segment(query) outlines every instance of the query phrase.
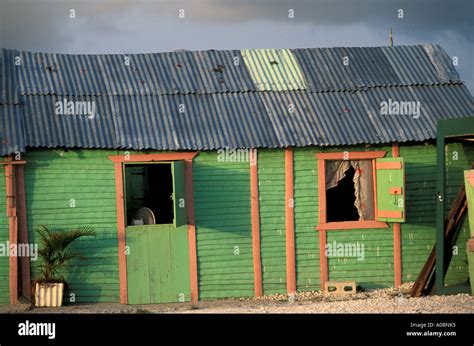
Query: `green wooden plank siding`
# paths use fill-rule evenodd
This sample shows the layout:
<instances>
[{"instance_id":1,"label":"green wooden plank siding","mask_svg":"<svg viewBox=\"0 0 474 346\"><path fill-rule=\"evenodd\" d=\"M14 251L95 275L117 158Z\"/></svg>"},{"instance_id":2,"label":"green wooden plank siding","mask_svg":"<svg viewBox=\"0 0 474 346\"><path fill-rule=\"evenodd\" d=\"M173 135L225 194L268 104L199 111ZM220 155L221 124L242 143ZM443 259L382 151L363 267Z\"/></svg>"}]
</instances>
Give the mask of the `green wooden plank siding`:
<instances>
[{"instance_id":1,"label":"green wooden plank siding","mask_svg":"<svg viewBox=\"0 0 474 346\"><path fill-rule=\"evenodd\" d=\"M410 282L415 280L427 259L434 244L436 236L435 221L436 174L436 149L434 145L400 145L400 156L404 158L406 179L406 222L401 225L402 259L402 282Z\"/></svg>"},{"instance_id":2,"label":"green wooden plank siding","mask_svg":"<svg viewBox=\"0 0 474 346\"><path fill-rule=\"evenodd\" d=\"M448 143L446 146L446 167L445 171L446 177L446 189L445 191L447 204L446 213L449 209L459 190L464 184L464 170L469 169L474 160L474 144L469 141L464 143ZM456 244L457 249L453 252L453 256L445 280L446 284L466 283L469 278L466 247L467 242L470 237L469 222L469 218L466 217L460 231Z\"/></svg>"},{"instance_id":3,"label":"green wooden plank siding","mask_svg":"<svg viewBox=\"0 0 474 346\"><path fill-rule=\"evenodd\" d=\"M258 153L258 172L259 186L260 220L261 252L263 291L265 295L279 293L286 293L286 251L285 218L285 159L283 150L260 150Z\"/></svg>"},{"instance_id":4,"label":"green wooden plank siding","mask_svg":"<svg viewBox=\"0 0 474 346\"><path fill-rule=\"evenodd\" d=\"M333 245L354 246L361 250L349 255L351 257L328 257L329 279L337 281L355 280L357 284L365 288L385 287L394 285L393 248L393 230L391 226L389 229L367 229L336 231L327 232L327 244Z\"/></svg>"},{"instance_id":5,"label":"green wooden plank siding","mask_svg":"<svg viewBox=\"0 0 474 346\"><path fill-rule=\"evenodd\" d=\"M315 154L319 152L366 151L365 147L343 147L345 148L314 149L308 148L295 150L294 158L295 182L295 223L297 270L297 289L301 291L320 289L319 272L319 240L318 233L314 229L318 222L318 169ZM356 280L358 284L367 287L389 286L393 284L393 236L391 230L369 229L361 230L327 231L327 243L355 243L364 244L364 260L358 260L354 258L340 258L334 257L328 259L329 279L334 280ZM368 150L387 150L387 157L391 157L391 147L373 147Z\"/></svg>"},{"instance_id":6,"label":"green wooden plank siding","mask_svg":"<svg viewBox=\"0 0 474 346\"><path fill-rule=\"evenodd\" d=\"M5 169L3 165L0 169L0 242L6 246L6 242L9 240L9 236L8 219L6 213L6 190ZM0 304L9 304L9 257L4 256L0 256Z\"/></svg>"},{"instance_id":7,"label":"green wooden plank siding","mask_svg":"<svg viewBox=\"0 0 474 346\"><path fill-rule=\"evenodd\" d=\"M319 246L319 242L318 233L314 229L318 222L318 178L317 161L315 155L316 149L298 149L294 151L294 195L295 241L296 271L296 280L297 290L301 291L316 290L320 288Z\"/></svg>"},{"instance_id":8,"label":"green wooden plank siding","mask_svg":"<svg viewBox=\"0 0 474 346\"><path fill-rule=\"evenodd\" d=\"M188 250L188 239L187 226L176 228L172 225L149 225L145 226L132 226L126 228L126 241L130 252L127 258L127 276L128 304L170 303L168 302L190 301L189 259Z\"/></svg>"},{"instance_id":9,"label":"green wooden plank siding","mask_svg":"<svg viewBox=\"0 0 474 346\"><path fill-rule=\"evenodd\" d=\"M402 269L404 282L415 280L426 260L435 242L436 237L435 220L436 180L436 149L434 145L400 145L400 155L405 159L406 175L406 206L407 216L406 223L402 223ZM446 146L446 214L463 183L462 179L463 171L469 167L469 163L474 161L474 146L470 144L451 143ZM456 246L458 246L457 255L454 255L446 278L446 284L465 282L468 276L467 259L465 248L469 232L466 221L460 232Z\"/></svg>"},{"instance_id":10,"label":"green wooden plank siding","mask_svg":"<svg viewBox=\"0 0 474 346\"><path fill-rule=\"evenodd\" d=\"M78 259L65 275L77 302L119 302L119 290L114 168L108 157L119 152L102 150L33 150L27 153L25 171L28 221L30 241L38 240L34 231L41 223L55 229L68 229L81 225L93 225L97 231L96 239L81 239L73 247L84 254L85 259ZM196 157L193 167L200 299L252 296L254 291L250 202L250 175L249 162L221 162L219 152L202 152ZM405 159L406 179L406 222L401 224L403 282L415 280L435 242L436 154L434 145L401 144L400 155ZM316 152L387 150L387 157L391 157L391 147L302 148L294 150L295 242L297 285L299 291L320 289L319 274L319 239L314 227L318 221L318 197ZM286 292L286 270L284 202L284 150L259 150L259 178L261 245L263 284L265 294ZM364 245L364 259L350 258L329 258L329 279L334 280L355 280L364 287L393 286L393 225L388 229L328 231L328 243L359 243ZM474 159L473 144L447 144L447 209L463 182L463 172ZM465 223L457 243L458 249L447 275L447 284L466 281L468 273L465 246L469 233ZM8 230L5 209L5 171L0 169L0 241L8 241ZM8 303L8 258L0 258L0 304ZM37 262L32 264L34 277L37 273ZM73 199L76 207L70 207Z\"/></svg>"},{"instance_id":11,"label":"green wooden plank siding","mask_svg":"<svg viewBox=\"0 0 474 346\"><path fill-rule=\"evenodd\" d=\"M76 302L119 302L119 289L115 192L115 180L113 163L108 159L108 155L117 154L117 151L94 150L70 150L66 152L59 150L31 150L26 155L25 177L28 223L30 242L39 240L35 231L41 223L55 229L69 229L82 225L89 225L95 227L97 235L93 238L81 239L71 246L83 255L84 259L77 259L73 261L65 276L70 288L70 292L74 294ZM32 278L38 275L38 262L32 262ZM64 297L67 302L70 297Z\"/></svg>"},{"instance_id":12,"label":"green wooden plank siding","mask_svg":"<svg viewBox=\"0 0 474 346\"><path fill-rule=\"evenodd\" d=\"M202 152L196 158L193 165L194 183L195 214L197 229L197 253L198 261L199 293L200 299L250 296L254 295L250 202L250 185L249 162L222 162L218 160L221 156L214 152Z\"/></svg>"}]
</instances>

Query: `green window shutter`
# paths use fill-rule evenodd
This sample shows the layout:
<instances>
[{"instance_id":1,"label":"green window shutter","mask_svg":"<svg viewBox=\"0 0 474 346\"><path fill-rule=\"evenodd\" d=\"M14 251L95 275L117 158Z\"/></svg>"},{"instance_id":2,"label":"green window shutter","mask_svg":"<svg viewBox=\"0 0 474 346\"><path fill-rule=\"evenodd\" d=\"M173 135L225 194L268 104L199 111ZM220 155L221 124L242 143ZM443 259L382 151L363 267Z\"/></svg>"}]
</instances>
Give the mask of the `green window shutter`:
<instances>
[{"instance_id":1,"label":"green window shutter","mask_svg":"<svg viewBox=\"0 0 474 346\"><path fill-rule=\"evenodd\" d=\"M403 158L382 158L380 159L376 159L376 185L377 211L376 220L378 221L393 222L405 222L405 189L404 166Z\"/></svg>"},{"instance_id":2,"label":"green window shutter","mask_svg":"<svg viewBox=\"0 0 474 346\"><path fill-rule=\"evenodd\" d=\"M173 161L172 164L173 186L173 193L174 215L174 226L179 227L187 224L186 192L185 183L185 161Z\"/></svg>"}]
</instances>

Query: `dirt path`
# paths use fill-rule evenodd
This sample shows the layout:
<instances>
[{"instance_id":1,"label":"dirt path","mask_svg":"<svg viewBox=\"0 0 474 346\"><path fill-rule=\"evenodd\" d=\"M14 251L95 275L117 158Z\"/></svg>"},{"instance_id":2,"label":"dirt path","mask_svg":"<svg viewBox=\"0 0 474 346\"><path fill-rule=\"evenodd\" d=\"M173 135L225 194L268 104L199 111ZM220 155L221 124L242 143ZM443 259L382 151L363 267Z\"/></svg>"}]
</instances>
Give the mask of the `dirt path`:
<instances>
[{"instance_id":1,"label":"dirt path","mask_svg":"<svg viewBox=\"0 0 474 346\"><path fill-rule=\"evenodd\" d=\"M447 296L430 296L419 298L411 298L408 294L409 285L406 285L400 289L389 288L362 292L349 296L338 296L328 295L321 292L308 292L298 293L294 296L280 295L267 296L259 298L230 299L211 301L201 301L197 303L156 304L148 305L123 305L110 303L88 304L76 304L53 309L49 308L32 308L26 304L15 308L7 307L0 308L0 313L80 313L123 313L127 314L146 313L474 313L474 297L466 294Z\"/></svg>"}]
</instances>

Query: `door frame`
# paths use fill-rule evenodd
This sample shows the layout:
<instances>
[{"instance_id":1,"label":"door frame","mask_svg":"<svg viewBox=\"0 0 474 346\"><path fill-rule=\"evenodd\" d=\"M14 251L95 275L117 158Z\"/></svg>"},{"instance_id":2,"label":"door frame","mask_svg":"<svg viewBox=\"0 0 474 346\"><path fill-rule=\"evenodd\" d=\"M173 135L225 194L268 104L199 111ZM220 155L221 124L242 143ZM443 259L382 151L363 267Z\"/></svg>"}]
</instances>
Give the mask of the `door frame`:
<instances>
[{"instance_id":1,"label":"door frame","mask_svg":"<svg viewBox=\"0 0 474 346\"><path fill-rule=\"evenodd\" d=\"M192 170L193 159L199 152L184 152L180 153L137 154L110 155L109 159L114 163L116 191L117 223L118 235L118 259L119 271L120 293L120 304L128 304L127 276L126 259L126 248L124 198L124 164L132 162L142 162L144 163L166 161L176 161L181 160L185 161L186 198L188 229L188 241L190 268L190 279L191 301L196 302L199 296L198 287L197 262L196 233L194 210L193 175Z\"/></svg>"}]
</instances>

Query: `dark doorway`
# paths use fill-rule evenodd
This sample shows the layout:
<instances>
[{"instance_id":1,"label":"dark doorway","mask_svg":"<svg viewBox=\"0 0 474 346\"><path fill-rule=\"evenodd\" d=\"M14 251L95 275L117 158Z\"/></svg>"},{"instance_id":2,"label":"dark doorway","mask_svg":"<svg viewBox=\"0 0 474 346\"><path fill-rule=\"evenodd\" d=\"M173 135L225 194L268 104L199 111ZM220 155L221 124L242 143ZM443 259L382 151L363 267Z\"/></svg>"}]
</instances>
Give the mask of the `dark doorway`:
<instances>
[{"instance_id":1,"label":"dark doorway","mask_svg":"<svg viewBox=\"0 0 474 346\"><path fill-rule=\"evenodd\" d=\"M127 209L127 225L133 225L135 216L138 210L145 207L151 209L154 215L155 220L155 224L169 224L173 223L174 215L172 193L173 195L173 182L171 164L167 163L160 164L126 165L125 170Z\"/></svg>"},{"instance_id":2,"label":"dark doorway","mask_svg":"<svg viewBox=\"0 0 474 346\"><path fill-rule=\"evenodd\" d=\"M351 166L345 173L344 178L339 181L335 187L328 189L326 195L327 211L327 222L355 221L359 221L359 216L358 211L354 203L356 199L353 179L355 172L354 168Z\"/></svg>"}]
</instances>

